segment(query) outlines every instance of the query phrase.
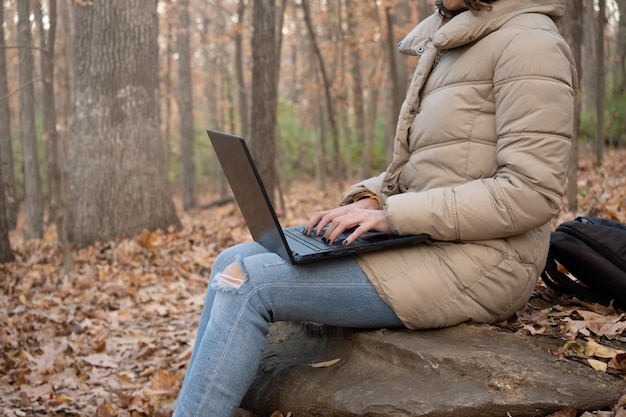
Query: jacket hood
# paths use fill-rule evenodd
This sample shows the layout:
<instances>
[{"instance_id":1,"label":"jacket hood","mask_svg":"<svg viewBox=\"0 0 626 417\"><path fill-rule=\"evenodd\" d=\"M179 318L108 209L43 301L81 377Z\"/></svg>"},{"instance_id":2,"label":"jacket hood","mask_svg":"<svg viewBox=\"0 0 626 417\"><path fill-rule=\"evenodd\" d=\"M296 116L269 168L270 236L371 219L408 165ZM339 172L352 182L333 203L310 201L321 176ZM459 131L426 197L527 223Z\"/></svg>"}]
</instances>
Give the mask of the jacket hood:
<instances>
[{"instance_id":1,"label":"jacket hood","mask_svg":"<svg viewBox=\"0 0 626 417\"><path fill-rule=\"evenodd\" d=\"M466 11L446 22L436 13L423 21L398 45L400 52L416 56L420 51L415 51L414 47L422 42L427 38L432 41L433 45L439 49L450 49L465 45L476 41L498 29L508 21L523 13L538 13L546 15L556 21L564 14L567 0L499 0L490 4L491 8L486 7L479 11Z\"/></svg>"}]
</instances>

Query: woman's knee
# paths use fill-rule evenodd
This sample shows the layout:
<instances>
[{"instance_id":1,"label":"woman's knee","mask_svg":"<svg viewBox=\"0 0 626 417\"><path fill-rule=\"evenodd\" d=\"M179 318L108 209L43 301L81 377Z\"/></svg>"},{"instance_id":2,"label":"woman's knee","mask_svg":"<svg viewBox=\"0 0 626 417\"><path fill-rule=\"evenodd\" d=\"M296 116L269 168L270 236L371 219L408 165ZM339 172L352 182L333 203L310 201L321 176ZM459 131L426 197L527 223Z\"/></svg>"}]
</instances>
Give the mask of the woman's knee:
<instances>
[{"instance_id":1,"label":"woman's knee","mask_svg":"<svg viewBox=\"0 0 626 417\"><path fill-rule=\"evenodd\" d=\"M223 271L227 266L235 262L248 256L254 255L260 253L268 252L263 246L255 242L245 242L233 246L226 249L219 254L213 263L212 270L219 272Z\"/></svg>"},{"instance_id":2,"label":"woman's knee","mask_svg":"<svg viewBox=\"0 0 626 417\"><path fill-rule=\"evenodd\" d=\"M228 288L238 289L246 280L246 276L239 263L237 261L230 264L222 271L217 273L214 279L215 281L215 285Z\"/></svg>"},{"instance_id":3,"label":"woman's knee","mask_svg":"<svg viewBox=\"0 0 626 417\"><path fill-rule=\"evenodd\" d=\"M230 263L226 264L216 261L212 275L212 285L215 290L223 290L227 292L235 291L240 294L240 289L244 284L248 284L248 288L256 287L260 283L267 284L276 280L281 280L280 276L291 275L284 268L290 265L275 253L269 252L261 246L262 250L258 251L256 247L246 247L244 251L237 251L235 256L229 256Z\"/></svg>"}]
</instances>

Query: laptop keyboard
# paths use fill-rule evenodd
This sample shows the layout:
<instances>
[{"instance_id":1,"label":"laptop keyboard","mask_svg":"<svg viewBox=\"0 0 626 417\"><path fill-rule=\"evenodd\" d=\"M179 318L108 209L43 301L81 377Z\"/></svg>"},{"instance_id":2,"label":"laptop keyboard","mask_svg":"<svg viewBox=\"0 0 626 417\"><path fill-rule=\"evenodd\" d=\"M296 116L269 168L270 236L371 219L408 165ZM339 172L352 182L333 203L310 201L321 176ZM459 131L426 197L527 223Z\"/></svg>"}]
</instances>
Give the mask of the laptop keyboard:
<instances>
[{"instance_id":1,"label":"laptop keyboard","mask_svg":"<svg viewBox=\"0 0 626 417\"><path fill-rule=\"evenodd\" d=\"M305 227L294 227L283 229L285 235L288 235L290 238L295 240L314 249L323 250L334 247L341 246L344 239L348 237L350 233L343 233L332 243L328 244L323 241L321 236L313 236L315 235L308 236L304 234Z\"/></svg>"}]
</instances>

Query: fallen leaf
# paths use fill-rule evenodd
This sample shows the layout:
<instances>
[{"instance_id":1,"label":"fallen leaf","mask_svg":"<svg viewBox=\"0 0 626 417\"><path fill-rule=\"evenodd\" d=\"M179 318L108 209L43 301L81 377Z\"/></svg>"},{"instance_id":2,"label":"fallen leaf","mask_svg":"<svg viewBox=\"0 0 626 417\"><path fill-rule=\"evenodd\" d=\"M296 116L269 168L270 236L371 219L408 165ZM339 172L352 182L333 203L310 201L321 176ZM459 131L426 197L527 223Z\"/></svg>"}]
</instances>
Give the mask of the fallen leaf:
<instances>
[{"instance_id":1,"label":"fallen leaf","mask_svg":"<svg viewBox=\"0 0 626 417\"><path fill-rule=\"evenodd\" d=\"M68 403L72 401L72 397L67 396L62 394L63 395L59 395L54 398L54 402L58 404Z\"/></svg>"},{"instance_id":2,"label":"fallen leaf","mask_svg":"<svg viewBox=\"0 0 626 417\"><path fill-rule=\"evenodd\" d=\"M129 376L125 374L120 374L122 375L118 375L118 382L121 389L126 390L132 390L140 388L140 385L136 383L132 382Z\"/></svg>"},{"instance_id":3,"label":"fallen leaf","mask_svg":"<svg viewBox=\"0 0 626 417\"><path fill-rule=\"evenodd\" d=\"M153 377L150 382L150 386L153 390L158 391L169 391L178 386L179 381L176 375L166 372L162 370L158 369Z\"/></svg>"},{"instance_id":4,"label":"fallen leaf","mask_svg":"<svg viewBox=\"0 0 626 417\"><path fill-rule=\"evenodd\" d=\"M611 368L615 369L620 370L625 373L626 373L626 353L621 353L616 355L616 356L612 358L608 365Z\"/></svg>"},{"instance_id":5,"label":"fallen leaf","mask_svg":"<svg viewBox=\"0 0 626 417\"><path fill-rule=\"evenodd\" d=\"M50 396L54 391L52 384L46 383L41 385L35 386L21 385L20 388L21 392L26 394L30 398L46 398Z\"/></svg>"},{"instance_id":6,"label":"fallen leaf","mask_svg":"<svg viewBox=\"0 0 626 417\"><path fill-rule=\"evenodd\" d=\"M594 369L598 371L606 372L606 371L608 367L607 363L594 359L588 358L587 361L590 366Z\"/></svg>"},{"instance_id":7,"label":"fallen leaf","mask_svg":"<svg viewBox=\"0 0 626 417\"><path fill-rule=\"evenodd\" d=\"M593 356L598 358L611 359L619 354L623 354L625 352L615 349L611 348L601 345L591 339L587 344L585 348L584 354L588 356Z\"/></svg>"},{"instance_id":8,"label":"fallen leaf","mask_svg":"<svg viewBox=\"0 0 626 417\"><path fill-rule=\"evenodd\" d=\"M102 405L98 406L97 413L97 417L112 417L115 415L115 411L113 407L110 403L105 404L107 405Z\"/></svg>"},{"instance_id":9,"label":"fallen leaf","mask_svg":"<svg viewBox=\"0 0 626 417\"><path fill-rule=\"evenodd\" d=\"M104 368L118 368L119 365L116 362L114 358L106 354L97 353L99 354L94 354L83 357L83 361L91 365Z\"/></svg>"},{"instance_id":10,"label":"fallen leaf","mask_svg":"<svg viewBox=\"0 0 626 417\"><path fill-rule=\"evenodd\" d=\"M315 363L316 364L311 364L308 366L315 368L324 368L332 366L336 364L342 360L339 358L337 359L331 360L323 362Z\"/></svg>"}]
</instances>

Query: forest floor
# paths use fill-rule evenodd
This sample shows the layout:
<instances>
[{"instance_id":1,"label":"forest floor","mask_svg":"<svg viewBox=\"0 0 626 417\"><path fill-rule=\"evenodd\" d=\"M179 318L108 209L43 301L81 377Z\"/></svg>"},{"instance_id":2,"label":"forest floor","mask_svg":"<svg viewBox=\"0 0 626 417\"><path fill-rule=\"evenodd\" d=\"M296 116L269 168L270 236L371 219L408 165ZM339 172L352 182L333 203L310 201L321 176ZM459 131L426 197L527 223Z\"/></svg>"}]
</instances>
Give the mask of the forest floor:
<instances>
[{"instance_id":1,"label":"forest floor","mask_svg":"<svg viewBox=\"0 0 626 417\"><path fill-rule=\"evenodd\" d=\"M3 417L51 415L62 416L168 416L174 404L189 358L211 265L220 250L250 237L236 206L232 203L187 213L179 212L183 226L181 230L147 232L125 239L103 242L74 251L75 272L63 273L53 226L47 229L44 239L24 241L22 225L10 235L16 261L0 266L0 408ZM556 295L539 283L534 298L545 302L532 304L513 321L498 324L509 331L525 332L542 337L555 337L563 340L564 349L556 354L584 361L599 372L612 372L623 378L626 373L626 353L614 346L626 346L626 320L623 313L596 305L590 305ZM579 209L575 214L564 209L554 220L554 225L581 215L608 217L626 223L626 176L623 169L626 150L609 150L601 167L596 167L589 152L581 153L579 177ZM301 224L312 211L335 206L341 193L337 187L329 187L324 191L317 190L312 182L302 182L288 186L280 214L284 225ZM604 415L597 410L564 410L558 417L572 417L580 414L614 416L610 408L626 407L626 395L616 404L608 404ZM216 196L206 195L203 201L209 204ZM596 352L583 349L597 346Z\"/></svg>"}]
</instances>

